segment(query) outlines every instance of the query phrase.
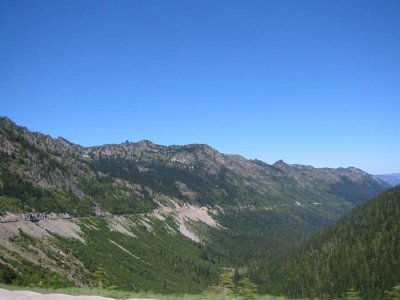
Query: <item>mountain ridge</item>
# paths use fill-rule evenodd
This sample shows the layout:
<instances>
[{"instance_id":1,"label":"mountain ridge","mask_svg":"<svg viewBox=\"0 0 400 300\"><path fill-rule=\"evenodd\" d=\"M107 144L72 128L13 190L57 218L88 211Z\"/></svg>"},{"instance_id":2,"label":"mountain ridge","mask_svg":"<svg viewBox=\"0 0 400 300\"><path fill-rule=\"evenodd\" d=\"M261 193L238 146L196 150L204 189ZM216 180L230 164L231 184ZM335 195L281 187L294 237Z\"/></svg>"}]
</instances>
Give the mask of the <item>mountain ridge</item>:
<instances>
[{"instance_id":1,"label":"mountain ridge","mask_svg":"<svg viewBox=\"0 0 400 300\"><path fill-rule=\"evenodd\" d=\"M307 169L330 170L354 170L369 174L361 169L352 166L344 167L315 167L311 165L305 165L294 163L290 164L281 159L271 164L258 159L249 159L240 154L234 153L223 153L205 143L192 143L180 145L164 145L155 143L148 139L144 139L137 141L126 141L119 143L107 143L99 145L84 146L73 142L61 136L55 138L50 135L37 131L30 131L27 127L18 125L11 119L5 116L0 116L0 126L7 127L5 126L18 127L26 132L27 134L40 135L47 139L51 139L57 141L61 144L67 144L78 149L83 152L93 151L94 149L112 147L118 147L126 145L135 147L154 148L172 149L177 150L196 148L195 147L208 149L221 155L245 160L251 162L261 162L266 165L271 166L282 167L282 165L297 169ZM395 175L400 175L395 173L393 174L374 175L376 176Z\"/></svg>"},{"instance_id":2,"label":"mountain ridge","mask_svg":"<svg viewBox=\"0 0 400 300\"><path fill-rule=\"evenodd\" d=\"M400 184L400 173L389 173L391 174L386 174L374 175L381 180L386 182L392 186L396 186Z\"/></svg>"},{"instance_id":3,"label":"mountain ridge","mask_svg":"<svg viewBox=\"0 0 400 300\"><path fill-rule=\"evenodd\" d=\"M82 184L83 178L99 176L101 172L111 172L115 178L121 177L121 169L125 180L135 180L142 184L151 181L152 185L157 185L157 189L161 189L170 194L171 189L162 184L154 182L154 177L159 175L161 171L165 173L164 177L175 178L175 182L168 183L170 186L182 181L188 190L186 194L197 194L190 189L190 184L195 185L197 190L202 189L198 184L211 186L205 176L211 176L225 187L213 188L208 194L215 194L202 197L201 204L213 204L212 199L225 199L224 202L228 202L228 197L241 202L237 189L233 187L239 184L246 186L255 192L259 191L251 198L260 205L265 205L266 199L265 194L273 195L277 200L288 191L282 187L287 183L278 183L286 177L293 181L293 186L301 194L306 186L315 185L315 180L324 180L327 189L336 184L341 184L342 180L361 183L368 181L368 186L385 186L382 182L366 173L354 168L343 169L315 168L309 166L289 165L280 160L273 165L255 160L248 160L241 156L223 154L205 144L193 144L181 146L167 146L157 145L147 140L132 143L108 144L99 146L85 147L73 143L62 138L53 139L49 136L36 132L31 132L24 127L20 127L7 118L0 118L0 126L2 133L1 151L8 156L8 162L16 168L12 170L20 170L17 174L29 179L33 184L43 188L50 186L57 186L62 189L70 191L81 200L84 196ZM37 160L49 159L51 166L46 170L41 166L32 162L29 155ZM9 157L16 154L20 155L18 167ZM55 172L49 172L49 168L53 168ZM26 171L21 170L26 164ZM48 160L43 162L49 164Z\"/></svg>"},{"instance_id":4,"label":"mountain ridge","mask_svg":"<svg viewBox=\"0 0 400 300\"><path fill-rule=\"evenodd\" d=\"M1 231L8 233L0 238L0 265L7 266L7 272L0 275L0 281L20 284L44 281L50 283L55 278L63 284L94 285L94 271L101 265L110 273L112 283L124 289L149 289L162 292L189 292L198 291L215 282L218 273L224 268L250 266L261 258L273 259L279 255L283 248L298 244L335 221L352 208L367 201L387 188L387 184L356 168L315 168L308 166L290 165L279 161L273 165L257 160L249 160L239 155L223 154L205 144L162 146L146 140L88 147L80 146L60 137L56 138L19 126L7 118L0 118L0 215L10 221L18 214L19 222L0 223ZM127 261L117 269L111 257ZM65 234L60 224L74 229L73 235ZM25 269L36 275L29 277L21 275ZM53 267L55 263L65 266L65 270ZM30 243L35 251L27 251L26 244ZM96 250L99 245L108 251L103 253ZM52 245L51 249L43 248L43 242ZM149 266L149 260L156 260L156 264ZM44 264L36 264L41 256ZM65 265L65 260L70 261L71 266ZM65 253L66 257L60 257L59 253ZM138 281L133 285L131 277ZM48 273L52 275L48 278L43 276ZM160 286L155 282L165 282Z\"/></svg>"}]
</instances>

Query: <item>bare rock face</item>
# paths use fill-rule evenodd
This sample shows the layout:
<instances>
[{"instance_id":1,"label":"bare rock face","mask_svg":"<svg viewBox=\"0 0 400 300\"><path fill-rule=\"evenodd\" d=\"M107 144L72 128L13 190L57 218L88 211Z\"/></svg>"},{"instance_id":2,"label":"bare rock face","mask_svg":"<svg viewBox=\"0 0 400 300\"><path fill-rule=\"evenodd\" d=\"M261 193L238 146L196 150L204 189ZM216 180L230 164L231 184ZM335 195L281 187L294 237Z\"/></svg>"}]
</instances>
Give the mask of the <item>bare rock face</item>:
<instances>
[{"instance_id":1,"label":"bare rock face","mask_svg":"<svg viewBox=\"0 0 400 300\"><path fill-rule=\"evenodd\" d=\"M2 174L0 178L1 196L11 203L0 209L2 214L10 208L16 211L28 211L67 212L73 214L94 214L97 209L114 213L142 211L150 211L156 207L153 194L169 197L178 197L181 201L199 205L246 206L266 207L275 204L295 205L299 203L312 206L314 202L329 205L340 202L356 203L368 200L387 187L382 181L356 168L314 168L310 166L292 165L279 161L272 165L256 160L249 160L241 156L223 154L205 144L193 144L181 146L164 146L155 144L147 140L90 147L84 147L72 143L60 137L55 139L49 136L18 126L6 117L0 117L0 165ZM24 195L17 191L22 189L30 191Z\"/></svg>"},{"instance_id":2,"label":"bare rock face","mask_svg":"<svg viewBox=\"0 0 400 300\"><path fill-rule=\"evenodd\" d=\"M224 250L223 257L229 257L232 252L241 249L240 257L264 253L267 246L271 253L280 252L282 247L324 226L358 204L368 200L387 187L382 181L356 168L331 169L289 164L279 161L272 165L258 160L249 160L239 155L226 155L204 144L164 146L155 144L147 140L89 147L82 147L60 137L55 138L18 126L9 119L0 116L0 267L17 268L16 275L25 268L24 262L34 268L53 272L79 286L91 277L95 264L106 264L112 271L116 262L130 262L120 265L123 269L115 283L125 280L123 288L132 288L132 274L150 289L155 281L161 282L166 278L164 273L158 277L157 263L152 264L151 259L159 260L177 278L172 292L182 292L180 286L191 280L190 288L197 286L201 291L213 282L195 283L206 273L217 275L216 267L212 261L214 253L209 257L203 243L209 242ZM185 268L183 277L179 266L192 266L191 272L202 272L194 280ZM102 257L102 261L92 261L93 256ZM250 254L242 242L249 243ZM108 259L117 252L116 261Z\"/></svg>"}]
</instances>

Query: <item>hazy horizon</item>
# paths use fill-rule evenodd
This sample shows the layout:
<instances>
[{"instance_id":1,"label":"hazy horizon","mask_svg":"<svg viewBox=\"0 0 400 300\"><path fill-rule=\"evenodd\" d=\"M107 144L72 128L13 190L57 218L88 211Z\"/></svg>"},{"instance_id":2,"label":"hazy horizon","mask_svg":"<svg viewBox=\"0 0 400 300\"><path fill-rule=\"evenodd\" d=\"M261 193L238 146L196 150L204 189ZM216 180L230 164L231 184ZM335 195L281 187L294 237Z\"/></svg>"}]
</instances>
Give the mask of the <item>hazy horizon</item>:
<instances>
[{"instance_id":1,"label":"hazy horizon","mask_svg":"<svg viewBox=\"0 0 400 300\"><path fill-rule=\"evenodd\" d=\"M272 163L282 158L285 162L332 168L353 166L374 174L400 173L398 129L400 125L400 38L398 34L400 1L350 1L325 2L269 1L170 1L119 1L118 5L110 1L7 1L0 2L0 115L5 115L18 124L55 137L60 136L84 146L147 139L162 145L204 143L224 153L235 154Z\"/></svg>"}]
</instances>

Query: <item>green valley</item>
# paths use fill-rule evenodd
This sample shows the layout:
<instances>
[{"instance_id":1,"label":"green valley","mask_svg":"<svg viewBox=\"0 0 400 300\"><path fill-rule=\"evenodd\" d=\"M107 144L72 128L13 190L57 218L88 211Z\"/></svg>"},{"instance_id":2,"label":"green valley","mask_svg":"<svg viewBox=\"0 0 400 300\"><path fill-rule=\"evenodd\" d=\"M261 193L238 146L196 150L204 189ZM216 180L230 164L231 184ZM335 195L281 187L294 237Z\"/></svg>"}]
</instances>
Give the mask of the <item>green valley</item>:
<instances>
[{"instance_id":1,"label":"green valley","mask_svg":"<svg viewBox=\"0 0 400 300\"><path fill-rule=\"evenodd\" d=\"M74 144L62 138L55 138L19 126L2 116L0 125L0 281L7 284L43 287L98 287L100 273L108 286L121 290L163 293L200 293L217 284L221 274L227 271L237 274L237 280L250 276L259 284L259 291L299 296L310 296L316 287L307 286L309 293L303 293L270 284L270 277L283 270L269 266L286 259L284 255L308 242L308 238L334 223L354 207L363 203L388 188L388 184L356 168L314 168L310 166L292 165L279 161L271 165L258 160L249 160L237 155L223 154L206 145L162 146L146 141L89 147Z\"/></svg>"}]
</instances>

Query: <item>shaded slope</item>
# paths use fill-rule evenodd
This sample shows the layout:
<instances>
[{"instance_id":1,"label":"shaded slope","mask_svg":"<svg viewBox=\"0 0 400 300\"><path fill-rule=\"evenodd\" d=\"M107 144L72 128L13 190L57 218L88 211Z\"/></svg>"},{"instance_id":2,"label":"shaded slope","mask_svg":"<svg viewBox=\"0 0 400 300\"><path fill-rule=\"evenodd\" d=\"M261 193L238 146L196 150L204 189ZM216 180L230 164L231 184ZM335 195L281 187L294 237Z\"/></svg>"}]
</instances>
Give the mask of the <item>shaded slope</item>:
<instances>
[{"instance_id":1,"label":"shaded slope","mask_svg":"<svg viewBox=\"0 0 400 300\"><path fill-rule=\"evenodd\" d=\"M294 296L316 296L320 297L324 295L341 296L352 287L359 290L364 299L382 299L385 290L389 290L400 282L400 187L396 187L381 194L371 201L353 210L336 224L314 237L302 247L289 253L281 260L265 264L257 270L253 276L263 287L263 291Z\"/></svg>"}]
</instances>

